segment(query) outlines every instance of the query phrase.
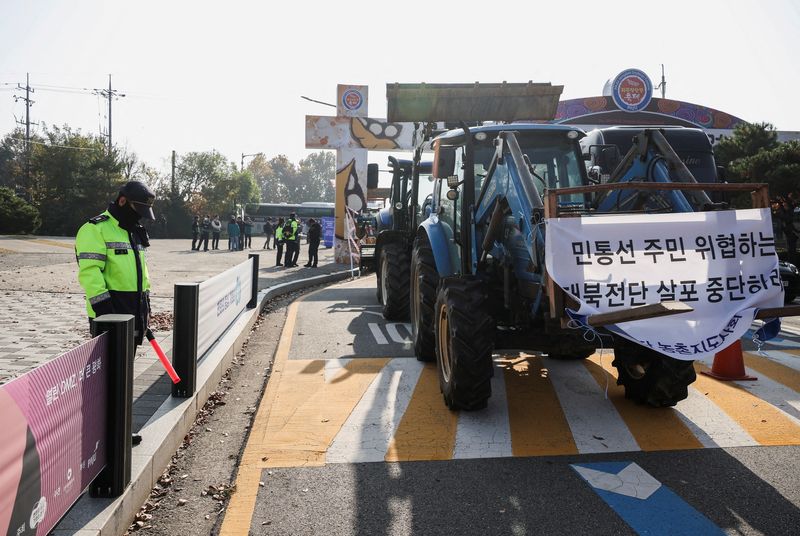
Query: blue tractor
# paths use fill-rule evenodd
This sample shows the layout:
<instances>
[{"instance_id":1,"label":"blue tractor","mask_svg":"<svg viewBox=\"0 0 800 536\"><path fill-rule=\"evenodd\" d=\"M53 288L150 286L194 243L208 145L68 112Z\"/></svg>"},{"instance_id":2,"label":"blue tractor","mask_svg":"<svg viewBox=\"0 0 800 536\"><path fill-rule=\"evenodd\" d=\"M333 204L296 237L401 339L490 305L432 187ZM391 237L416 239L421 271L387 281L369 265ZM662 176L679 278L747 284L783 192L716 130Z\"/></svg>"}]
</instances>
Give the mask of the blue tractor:
<instances>
[{"instance_id":1,"label":"blue tractor","mask_svg":"<svg viewBox=\"0 0 800 536\"><path fill-rule=\"evenodd\" d=\"M426 218L430 210L430 188L421 187L429 184L428 178L431 173L431 163L420 161L421 149L414 160L407 160L389 157L388 164L392 174L389 202L377 215L377 236L375 249L377 284L377 297L382 307L382 313L387 320L407 320L409 315L409 273L411 248L417 225Z\"/></svg>"},{"instance_id":2,"label":"blue tractor","mask_svg":"<svg viewBox=\"0 0 800 536\"><path fill-rule=\"evenodd\" d=\"M536 348L553 358L580 359L593 354L597 343L585 341L582 331L567 329L561 320L570 298L547 278L545 266L545 193L563 190L549 214L595 214L623 212L681 212L719 209L694 179L658 130L645 130L636 139L633 147L612 174L608 185L593 185L586 173L579 142L585 133L569 126L534 124L505 124L452 130L434 139L434 176L439 179L434 190L431 215L417 227L411 256L410 305L413 337L417 358L437 361L440 385L448 408L470 410L483 408L491 393L493 348ZM696 378L692 362L674 359L621 337L614 337L614 365L628 398L654 406L671 406L688 396L687 388ZM654 315L678 312L665 310Z\"/></svg>"}]
</instances>

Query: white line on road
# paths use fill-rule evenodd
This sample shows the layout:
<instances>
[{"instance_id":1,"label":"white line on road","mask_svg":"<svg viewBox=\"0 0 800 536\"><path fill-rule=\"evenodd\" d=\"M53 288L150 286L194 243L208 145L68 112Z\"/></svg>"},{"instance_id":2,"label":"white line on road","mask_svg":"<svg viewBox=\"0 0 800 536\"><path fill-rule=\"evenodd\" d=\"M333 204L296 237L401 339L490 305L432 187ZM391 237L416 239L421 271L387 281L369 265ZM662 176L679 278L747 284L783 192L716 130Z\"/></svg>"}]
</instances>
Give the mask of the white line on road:
<instances>
[{"instance_id":1,"label":"white line on road","mask_svg":"<svg viewBox=\"0 0 800 536\"><path fill-rule=\"evenodd\" d=\"M495 367L495 373L492 379L492 393L486 409L478 411L459 413L453 459L497 457L509 457L513 455L512 449L505 381L502 369Z\"/></svg>"},{"instance_id":2,"label":"white line on road","mask_svg":"<svg viewBox=\"0 0 800 536\"><path fill-rule=\"evenodd\" d=\"M390 443L408 406L424 364L415 359L397 358L390 361L371 384L337 435L327 451L326 462L333 463L383 462Z\"/></svg>"},{"instance_id":3,"label":"white line on road","mask_svg":"<svg viewBox=\"0 0 800 536\"><path fill-rule=\"evenodd\" d=\"M610 400L605 399L605 390L601 388L581 361L562 361L549 359L544 362L573 436L577 448L580 453L590 453L632 451L639 451L640 447Z\"/></svg>"},{"instance_id":4,"label":"white line on road","mask_svg":"<svg viewBox=\"0 0 800 536\"><path fill-rule=\"evenodd\" d=\"M390 337L394 342L406 345L410 345L412 341L410 338L406 338L400 335L397 328L398 325L403 325L407 332L410 333L410 324L405 323L401 324L395 323L386 323L386 329Z\"/></svg>"},{"instance_id":5,"label":"white line on road","mask_svg":"<svg viewBox=\"0 0 800 536\"><path fill-rule=\"evenodd\" d=\"M687 399L680 401L673 409L704 447L758 446L758 444L741 426L732 419L720 408L695 388L690 386Z\"/></svg>"},{"instance_id":6,"label":"white line on road","mask_svg":"<svg viewBox=\"0 0 800 536\"><path fill-rule=\"evenodd\" d=\"M373 335L376 340L377 344L382 345L386 345L390 343L383 334L378 324L376 323L368 323L368 326Z\"/></svg>"}]
</instances>

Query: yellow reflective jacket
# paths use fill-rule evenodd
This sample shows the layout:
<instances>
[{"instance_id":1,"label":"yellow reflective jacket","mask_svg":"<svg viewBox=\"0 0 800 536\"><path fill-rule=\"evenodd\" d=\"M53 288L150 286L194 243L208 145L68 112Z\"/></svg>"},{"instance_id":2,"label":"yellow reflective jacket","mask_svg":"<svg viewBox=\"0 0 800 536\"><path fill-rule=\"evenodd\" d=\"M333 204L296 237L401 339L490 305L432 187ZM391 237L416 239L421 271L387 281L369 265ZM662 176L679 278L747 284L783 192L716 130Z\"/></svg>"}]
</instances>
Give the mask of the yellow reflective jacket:
<instances>
[{"instance_id":1,"label":"yellow reflective jacket","mask_svg":"<svg viewBox=\"0 0 800 536\"><path fill-rule=\"evenodd\" d=\"M76 256L79 268L78 279L86 294L86 307L89 318L94 318L100 314L114 313L119 314L133 314L136 318L136 328L139 341L149 318L149 294L150 284L145 255L145 247L138 236L120 227L118 222L108 210L93 218L79 229L75 242Z\"/></svg>"}]
</instances>

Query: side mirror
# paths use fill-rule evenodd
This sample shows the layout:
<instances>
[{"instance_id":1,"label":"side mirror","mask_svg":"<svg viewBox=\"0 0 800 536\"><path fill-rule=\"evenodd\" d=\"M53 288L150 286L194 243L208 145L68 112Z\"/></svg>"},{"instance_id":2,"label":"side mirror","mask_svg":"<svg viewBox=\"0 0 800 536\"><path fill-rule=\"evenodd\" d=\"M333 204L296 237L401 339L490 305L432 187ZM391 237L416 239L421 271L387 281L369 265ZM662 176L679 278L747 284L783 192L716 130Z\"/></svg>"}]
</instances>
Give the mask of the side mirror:
<instances>
[{"instance_id":1,"label":"side mirror","mask_svg":"<svg viewBox=\"0 0 800 536\"><path fill-rule=\"evenodd\" d=\"M368 164L367 169L367 189L373 189L378 188L378 182L379 168L378 164Z\"/></svg>"},{"instance_id":2,"label":"side mirror","mask_svg":"<svg viewBox=\"0 0 800 536\"><path fill-rule=\"evenodd\" d=\"M721 183L727 182L727 171L725 167L720 165L716 165L717 177L717 181Z\"/></svg>"},{"instance_id":3,"label":"side mirror","mask_svg":"<svg viewBox=\"0 0 800 536\"><path fill-rule=\"evenodd\" d=\"M453 201L457 200L459 196L459 192L457 190L451 189L446 194L447 199L451 201Z\"/></svg>"},{"instance_id":4,"label":"side mirror","mask_svg":"<svg viewBox=\"0 0 800 536\"><path fill-rule=\"evenodd\" d=\"M442 147L437 143L435 148L435 152L432 171L435 178L446 178L454 174L455 170L455 164L456 152L454 147Z\"/></svg>"}]
</instances>

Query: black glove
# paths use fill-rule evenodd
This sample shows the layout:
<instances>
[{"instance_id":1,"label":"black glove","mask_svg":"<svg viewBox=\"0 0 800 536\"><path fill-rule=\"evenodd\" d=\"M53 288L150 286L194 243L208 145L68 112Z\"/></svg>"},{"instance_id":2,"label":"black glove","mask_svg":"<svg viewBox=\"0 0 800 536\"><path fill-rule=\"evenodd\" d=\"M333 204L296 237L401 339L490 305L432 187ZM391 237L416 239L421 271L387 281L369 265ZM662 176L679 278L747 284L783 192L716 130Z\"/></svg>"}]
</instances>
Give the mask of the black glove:
<instances>
[{"instance_id":1,"label":"black glove","mask_svg":"<svg viewBox=\"0 0 800 536\"><path fill-rule=\"evenodd\" d=\"M112 301L110 298L94 304L92 304L92 308L98 317L107 314L113 314L113 306Z\"/></svg>"}]
</instances>

